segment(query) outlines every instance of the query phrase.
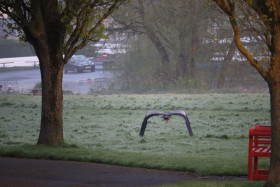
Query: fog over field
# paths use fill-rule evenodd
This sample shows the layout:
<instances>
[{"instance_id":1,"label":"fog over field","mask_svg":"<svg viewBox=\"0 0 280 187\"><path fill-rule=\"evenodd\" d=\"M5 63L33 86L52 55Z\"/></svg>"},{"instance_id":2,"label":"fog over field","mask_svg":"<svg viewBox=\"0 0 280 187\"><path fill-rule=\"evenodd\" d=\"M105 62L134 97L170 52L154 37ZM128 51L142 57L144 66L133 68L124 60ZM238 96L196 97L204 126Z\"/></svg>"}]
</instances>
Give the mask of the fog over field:
<instances>
[{"instance_id":1,"label":"fog over field","mask_svg":"<svg viewBox=\"0 0 280 187\"><path fill-rule=\"evenodd\" d=\"M27 157L39 157L63 159L92 161L141 167L182 170L187 171L193 171L201 175L247 175L248 139L248 129L256 124L270 125L269 106L269 96L265 94L195 94L191 95L181 94L168 94L126 95L64 95L64 123L65 143L71 147L51 151L48 153L39 151L40 147L34 148L38 138L40 126L40 96L1 95L0 100L0 117L1 121L0 140L0 155L30 155ZM194 135L189 136L184 119L178 116L173 116L168 124L160 117L149 118L144 137L139 136L141 125L146 113L151 110L166 111L179 110L184 110L189 118ZM267 161L260 165L267 168Z\"/></svg>"}]
</instances>

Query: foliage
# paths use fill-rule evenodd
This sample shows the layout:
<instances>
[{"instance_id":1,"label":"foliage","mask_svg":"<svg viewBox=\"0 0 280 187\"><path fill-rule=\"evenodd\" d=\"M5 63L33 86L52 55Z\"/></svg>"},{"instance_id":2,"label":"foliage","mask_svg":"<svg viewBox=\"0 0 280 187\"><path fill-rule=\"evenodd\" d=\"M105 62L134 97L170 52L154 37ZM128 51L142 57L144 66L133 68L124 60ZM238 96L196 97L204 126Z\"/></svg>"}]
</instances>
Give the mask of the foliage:
<instances>
[{"instance_id":1,"label":"foliage","mask_svg":"<svg viewBox=\"0 0 280 187\"><path fill-rule=\"evenodd\" d=\"M2 27L7 34L16 35L23 41L31 43L36 50L33 39L38 37L38 29L34 26L39 23L43 23L48 35L51 35L50 31L56 32L60 32L56 39L58 40L62 40L63 44L63 50L65 57L65 64L73 54L87 44L88 41L97 41L101 38L107 38L108 36L104 34L105 28L103 22L118 6L124 2L123 0L107 1L79 1L63 1L45 2L27 1L19 3L15 1L1 1L0 5L0 18ZM36 12L40 8L40 13ZM32 15L36 13L36 17ZM42 17L47 18L49 19L43 19Z\"/></svg>"},{"instance_id":2,"label":"foliage","mask_svg":"<svg viewBox=\"0 0 280 187\"><path fill-rule=\"evenodd\" d=\"M0 116L1 122L0 139L0 156L6 156L55 159L89 161L123 165L128 166L178 170L195 172L201 175L247 175L248 133L248 128L253 127L255 123L270 125L269 115L268 94L205 94L195 95L165 94L163 95L94 95L90 96L64 95L64 118L65 144L61 146L50 147L42 146L34 146L36 141L40 122L39 113L41 98L37 96L1 95L0 100ZM143 118L149 110L171 111L179 109L185 110L190 120L194 134L193 138L188 135L183 119L179 117L173 117L168 124L158 117L154 117L149 120L145 134L142 138L138 136ZM261 167L267 168L267 160L263 161Z\"/></svg>"},{"instance_id":3,"label":"foliage","mask_svg":"<svg viewBox=\"0 0 280 187\"><path fill-rule=\"evenodd\" d=\"M263 80L249 64L241 58L237 50L227 64L226 71L223 67L226 63L222 60L226 58L232 40L233 33L230 25L221 12L214 9L203 7L205 1L185 1L180 0L172 1L168 0L160 1L152 1L154 0L143 1L143 12L141 12L141 2L134 0L129 4L121 8L119 11L114 14L114 18L121 27L121 31L125 30L127 38L128 52L127 56L124 60L124 70L123 74L118 81L122 84L122 88L129 89L139 90L139 92L158 90L187 89L215 89L222 74L226 74L222 78L225 82L222 88L227 88L238 87L243 89L251 87L253 85L258 89L262 89L266 86ZM253 42L246 44L254 54L263 54L261 42ZM164 59L168 62L168 68L164 67ZM159 49L165 48L166 54ZM194 64L190 65L193 57Z\"/></svg>"}]
</instances>

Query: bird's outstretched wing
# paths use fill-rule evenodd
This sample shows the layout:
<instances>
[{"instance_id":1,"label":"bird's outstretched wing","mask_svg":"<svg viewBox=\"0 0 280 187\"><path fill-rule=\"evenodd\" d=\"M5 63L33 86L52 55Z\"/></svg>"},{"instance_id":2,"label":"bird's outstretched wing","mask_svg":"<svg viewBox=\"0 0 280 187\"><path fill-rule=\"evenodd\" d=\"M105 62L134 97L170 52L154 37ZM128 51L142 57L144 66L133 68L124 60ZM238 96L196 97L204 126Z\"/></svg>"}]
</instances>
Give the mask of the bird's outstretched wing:
<instances>
[{"instance_id":1,"label":"bird's outstretched wing","mask_svg":"<svg viewBox=\"0 0 280 187\"><path fill-rule=\"evenodd\" d=\"M178 110L170 112L171 115L177 115L182 116L185 120L188 131L190 136L192 136L193 135L192 128L191 128L189 120L186 114L183 110Z\"/></svg>"},{"instance_id":2,"label":"bird's outstretched wing","mask_svg":"<svg viewBox=\"0 0 280 187\"><path fill-rule=\"evenodd\" d=\"M149 111L145 117L143 121L139 135L139 136L143 136L146 128L148 119L153 116L163 115L165 113L158 111Z\"/></svg>"}]
</instances>

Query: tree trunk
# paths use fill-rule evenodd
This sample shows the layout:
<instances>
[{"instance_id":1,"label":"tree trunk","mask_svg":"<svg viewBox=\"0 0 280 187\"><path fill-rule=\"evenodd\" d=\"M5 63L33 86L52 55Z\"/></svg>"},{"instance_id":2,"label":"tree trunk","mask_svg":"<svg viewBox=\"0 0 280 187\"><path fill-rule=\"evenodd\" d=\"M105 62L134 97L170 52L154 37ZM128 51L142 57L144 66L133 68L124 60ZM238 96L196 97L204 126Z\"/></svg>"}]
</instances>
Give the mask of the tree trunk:
<instances>
[{"instance_id":1,"label":"tree trunk","mask_svg":"<svg viewBox=\"0 0 280 187\"><path fill-rule=\"evenodd\" d=\"M170 68L170 62L168 53L166 49L160 41L155 35L155 34L150 31L147 31L147 34L157 50L160 56L162 65L162 72L161 79L172 80Z\"/></svg>"},{"instance_id":2,"label":"tree trunk","mask_svg":"<svg viewBox=\"0 0 280 187\"><path fill-rule=\"evenodd\" d=\"M271 152L270 165L268 181L267 182L268 186L280 186L280 47L279 49L280 41L280 26L277 22L273 26L273 33L271 41L272 45L271 50L272 58L269 69L269 75L267 80L269 87L270 92L271 112L271 121L272 135Z\"/></svg>"},{"instance_id":3,"label":"tree trunk","mask_svg":"<svg viewBox=\"0 0 280 187\"><path fill-rule=\"evenodd\" d=\"M144 4L144 0L138 0L139 8L139 13L141 17L143 24L143 28L144 28L146 33L156 48L160 56L162 63L162 68L160 78L163 80L171 80L170 65L169 60L169 56L165 46L163 44L160 40L160 38L156 35L157 31L152 28L148 23L146 19Z\"/></svg>"},{"instance_id":4,"label":"tree trunk","mask_svg":"<svg viewBox=\"0 0 280 187\"><path fill-rule=\"evenodd\" d=\"M176 79L180 77L187 77L187 65L188 61L187 63L188 56L184 53L186 53L186 51L182 51L180 55L178 57L178 61L176 65Z\"/></svg>"},{"instance_id":5,"label":"tree trunk","mask_svg":"<svg viewBox=\"0 0 280 187\"><path fill-rule=\"evenodd\" d=\"M63 142L63 121L62 114L63 106L62 108L63 99L62 86L63 70L63 66L62 59L56 58L55 55L44 54L40 53L39 55L41 76L42 82L42 99L41 122L41 126L40 133L38 141L38 144L45 144L52 145L59 144Z\"/></svg>"},{"instance_id":6,"label":"tree trunk","mask_svg":"<svg viewBox=\"0 0 280 187\"><path fill-rule=\"evenodd\" d=\"M276 82L278 83L273 83L269 84L270 91L271 107L271 122L272 134L271 153L269 175L268 181L267 182L267 186L275 186L280 184L280 82Z\"/></svg>"},{"instance_id":7,"label":"tree trunk","mask_svg":"<svg viewBox=\"0 0 280 187\"><path fill-rule=\"evenodd\" d=\"M198 19L197 21L198 13L198 1L190 1L191 15L190 22L191 20L191 51L190 60L188 64L187 62L187 72L188 80L192 79L195 80L196 80L195 73L195 61L197 53L199 43L198 32Z\"/></svg>"},{"instance_id":8,"label":"tree trunk","mask_svg":"<svg viewBox=\"0 0 280 187\"><path fill-rule=\"evenodd\" d=\"M188 81L192 80L196 80L195 67L195 59L196 59L199 42L198 34L198 23L197 25L198 7L199 5L197 1L188 1L187 3L189 8L191 12L189 17L188 18L187 22L183 23L179 35L180 40L179 42L180 50L175 51L178 55L178 61L176 65L176 74L177 74L176 78L181 77ZM190 26L191 30L189 32L189 28ZM188 36L190 37L185 37Z\"/></svg>"},{"instance_id":9,"label":"tree trunk","mask_svg":"<svg viewBox=\"0 0 280 187\"><path fill-rule=\"evenodd\" d=\"M228 52L222 64L221 71L220 69L220 74L218 78L218 83L217 88L223 88L225 84L225 81L229 65L229 64L233 57L235 53L236 49L236 45L234 39L231 44Z\"/></svg>"}]
</instances>

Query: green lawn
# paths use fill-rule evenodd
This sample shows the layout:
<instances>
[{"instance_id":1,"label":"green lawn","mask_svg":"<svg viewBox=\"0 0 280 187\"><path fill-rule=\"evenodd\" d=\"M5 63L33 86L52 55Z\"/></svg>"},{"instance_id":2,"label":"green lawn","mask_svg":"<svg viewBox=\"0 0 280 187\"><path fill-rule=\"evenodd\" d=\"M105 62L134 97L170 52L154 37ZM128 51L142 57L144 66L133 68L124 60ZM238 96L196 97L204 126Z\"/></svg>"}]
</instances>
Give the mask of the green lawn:
<instances>
[{"instance_id":1,"label":"green lawn","mask_svg":"<svg viewBox=\"0 0 280 187\"><path fill-rule=\"evenodd\" d=\"M183 182L174 184L170 184L159 186L162 187L263 187L264 183L264 181L255 181L251 182L247 181L190 181L186 182Z\"/></svg>"},{"instance_id":2,"label":"green lawn","mask_svg":"<svg viewBox=\"0 0 280 187\"><path fill-rule=\"evenodd\" d=\"M49 147L36 145L40 126L40 96L0 95L0 155L7 156L90 161L130 166L187 171L195 172L200 175L247 175L248 133L248 129L257 123L270 126L269 101L269 94L196 94L192 95L174 94L163 94L161 95L64 95L64 127L65 143L60 146ZM179 109L185 110L190 120L194 135L193 137L189 137L183 118L176 116L172 117L168 125L159 117L150 118L144 137L138 136L143 118L149 110L171 111ZM267 159L261 163L261 167L267 167Z\"/></svg>"}]
</instances>

